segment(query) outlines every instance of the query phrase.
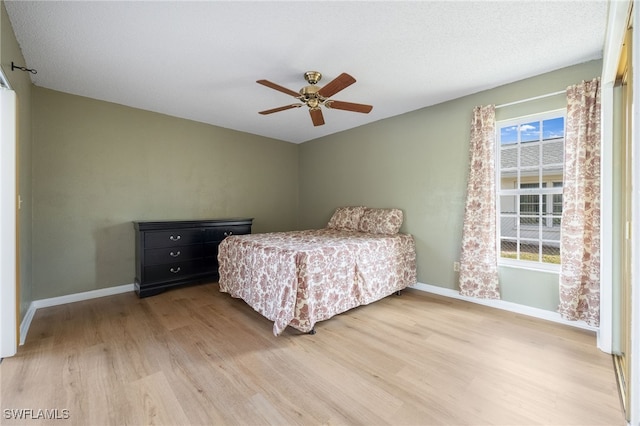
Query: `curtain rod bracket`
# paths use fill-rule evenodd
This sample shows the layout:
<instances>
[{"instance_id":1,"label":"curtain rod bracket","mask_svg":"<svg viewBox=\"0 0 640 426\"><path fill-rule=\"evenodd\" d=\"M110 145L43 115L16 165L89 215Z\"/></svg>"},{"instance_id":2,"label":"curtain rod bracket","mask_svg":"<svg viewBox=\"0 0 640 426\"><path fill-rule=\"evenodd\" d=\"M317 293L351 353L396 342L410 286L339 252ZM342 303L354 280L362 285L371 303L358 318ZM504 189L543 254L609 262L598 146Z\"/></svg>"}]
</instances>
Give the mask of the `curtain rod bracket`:
<instances>
[{"instance_id":1,"label":"curtain rod bracket","mask_svg":"<svg viewBox=\"0 0 640 426\"><path fill-rule=\"evenodd\" d=\"M37 74L37 70L19 66L15 65L13 61L11 63L11 70L13 71L16 69L18 69L22 71L26 71L31 73L33 74Z\"/></svg>"}]
</instances>

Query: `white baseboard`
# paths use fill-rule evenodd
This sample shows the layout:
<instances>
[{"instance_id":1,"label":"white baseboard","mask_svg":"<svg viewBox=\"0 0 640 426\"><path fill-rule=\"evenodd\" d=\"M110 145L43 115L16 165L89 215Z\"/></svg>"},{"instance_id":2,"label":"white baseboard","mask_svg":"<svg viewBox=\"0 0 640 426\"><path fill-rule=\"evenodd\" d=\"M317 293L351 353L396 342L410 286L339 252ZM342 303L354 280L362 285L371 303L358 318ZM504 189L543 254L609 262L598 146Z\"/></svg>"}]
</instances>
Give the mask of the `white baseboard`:
<instances>
[{"instance_id":1,"label":"white baseboard","mask_svg":"<svg viewBox=\"0 0 640 426\"><path fill-rule=\"evenodd\" d=\"M598 328L589 325L583 321L568 321L562 318L559 313L500 300L484 299L479 299L460 295L458 291L437 286L422 283L418 283L410 287L415 289L451 298L458 299L499 309L567 325L592 331L598 332ZM31 303L24 318L21 323L20 330L20 345L24 344L29 328L37 309L47 307L124 293L134 291L134 284L128 284L119 286L45 299L36 300Z\"/></svg>"},{"instance_id":2,"label":"white baseboard","mask_svg":"<svg viewBox=\"0 0 640 426\"><path fill-rule=\"evenodd\" d=\"M37 308L34 305L33 301L29 306L29 307L21 323L20 328L20 340L19 345L22 346L25 342L28 331L34 316Z\"/></svg>"},{"instance_id":3,"label":"white baseboard","mask_svg":"<svg viewBox=\"0 0 640 426\"><path fill-rule=\"evenodd\" d=\"M134 291L134 284L127 284L118 286L111 287L57 297L32 301L21 323L20 330L20 345L24 345L29 328L37 309L92 299L119 294Z\"/></svg>"},{"instance_id":4,"label":"white baseboard","mask_svg":"<svg viewBox=\"0 0 640 426\"><path fill-rule=\"evenodd\" d=\"M481 299L460 295L459 291L428 284L418 283L410 287L415 289L443 296L462 300L512 312L567 325L574 327L588 330L598 332L598 328L591 326L583 321L570 321L563 319L559 313L536 308L501 300L489 299Z\"/></svg>"}]
</instances>

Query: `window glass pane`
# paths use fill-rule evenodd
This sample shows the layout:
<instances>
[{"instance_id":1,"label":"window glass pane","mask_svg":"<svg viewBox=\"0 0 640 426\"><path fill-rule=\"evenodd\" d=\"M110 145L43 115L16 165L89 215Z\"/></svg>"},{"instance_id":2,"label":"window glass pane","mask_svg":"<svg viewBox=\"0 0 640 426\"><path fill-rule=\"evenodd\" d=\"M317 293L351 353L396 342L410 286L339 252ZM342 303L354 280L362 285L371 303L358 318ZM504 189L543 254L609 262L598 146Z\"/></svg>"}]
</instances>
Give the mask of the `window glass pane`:
<instances>
[{"instance_id":1,"label":"window glass pane","mask_svg":"<svg viewBox=\"0 0 640 426\"><path fill-rule=\"evenodd\" d=\"M513 172L503 172L500 181L500 189L516 189L517 187L517 172L515 171Z\"/></svg>"},{"instance_id":2,"label":"window glass pane","mask_svg":"<svg viewBox=\"0 0 640 426\"><path fill-rule=\"evenodd\" d=\"M561 166L559 167L546 167L542 169L542 175L543 181L547 182L553 180L563 179L563 170Z\"/></svg>"},{"instance_id":3,"label":"window glass pane","mask_svg":"<svg viewBox=\"0 0 640 426\"><path fill-rule=\"evenodd\" d=\"M559 246L560 240L560 228L556 226L556 227L542 227L543 233L543 239L544 237L543 245L555 245Z\"/></svg>"},{"instance_id":4,"label":"window glass pane","mask_svg":"<svg viewBox=\"0 0 640 426\"><path fill-rule=\"evenodd\" d=\"M515 238L517 232L516 223L517 217L511 216L502 216L500 224L500 236L504 238Z\"/></svg>"},{"instance_id":5,"label":"window glass pane","mask_svg":"<svg viewBox=\"0 0 640 426\"><path fill-rule=\"evenodd\" d=\"M502 169L517 168L518 164L517 161L518 149L517 145L515 146L511 146L501 147L500 156L500 163L501 161L500 168Z\"/></svg>"},{"instance_id":6,"label":"window glass pane","mask_svg":"<svg viewBox=\"0 0 640 426\"><path fill-rule=\"evenodd\" d=\"M541 182L539 175L539 169L532 170L531 169L527 170L521 170L521 184L520 188L524 188L528 189L533 188L539 188L544 185L544 182ZM527 192L532 192L530 191L524 191Z\"/></svg>"},{"instance_id":7,"label":"window glass pane","mask_svg":"<svg viewBox=\"0 0 640 426\"><path fill-rule=\"evenodd\" d=\"M545 140L559 138L564 138L564 117L558 117L553 119L543 120L543 139Z\"/></svg>"},{"instance_id":8,"label":"window glass pane","mask_svg":"<svg viewBox=\"0 0 640 426\"><path fill-rule=\"evenodd\" d=\"M532 122L523 124L519 126L521 142L525 142L538 141L540 140L540 122L536 121L537 122Z\"/></svg>"},{"instance_id":9,"label":"window glass pane","mask_svg":"<svg viewBox=\"0 0 640 426\"><path fill-rule=\"evenodd\" d=\"M517 244L516 240L502 239L501 242L501 250L500 257L506 258L517 259Z\"/></svg>"},{"instance_id":10,"label":"window glass pane","mask_svg":"<svg viewBox=\"0 0 640 426\"><path fill-rule=\"evenodd\" d=\"M535 194L529 194L525 195L520 195L520 215L537 215L540 211L540 196Z\"/></svg>"},{"instance_id":11,"label":"window glass pane","mask_svg":"<svg viewBox=\"0 0 640 426\"><path fill-rule=\"evenodd\" d=\"M523 144L520 153L520 167L535 166L539 166L540 162L540 144L532 142L533 143Z\"/></svg>"},{"instance_id":12,"label":"window glass pane","mask_svg":"<svg viewBox=\"0 0 640 426\"><path fill-rule=\"evenodd\" d=\"M519 234L519 238L533 239L537 239L540 235L539 218L537 218L535 223L528 224L522 223Z\"/></svg>"},{"instance_id":13,"label":"window glass pane","mask_svg":"<svg viewBox=\"0 0 640 426\"><path fill-rule=\"evenodd\" d=\"M562 165L564 157L564 139L556 139L542 144L542 165Z\"/></svg>"},{"instance_id":14,"label":"window glass pane","mask_svg":"<svg viewBox=\"0 0 640 426\"><path fill-rule=\"evenodd\" d=\"M522 213L520 217L520 224L523 226L535 226L539 225L540 221L539 216L535 214L527 213Z\"/></svg>"},{"instance_id":15,"label":"window glass pane","mask_svg":"<svg viewBox=\"0 0 640 426\"><path fill-rule=\"evenodd\" d=\"M521 240L519 244L520 254L520 260L535 261L540 261L540 256L539 251L540 249L538 241L531 241Z\"/></svg>"},{"instance_id":16,"label":"window glass pane","mask_svg":"<svg viewBox=\"0 0 640 426\"><path fill-rule=\"evenodd\" d=\"M504 127L500 129L500 137L501 145L504 145L517 143L518 137L517 126L512 126Z\"/></svg>"},{"instance_id":17,"label":"window glass pane","mask_svg":"<svg viewBox=\"0 0 640 426\"><path fill-rule=\"evenodd\" d=\"M516 195L500 195L500 211L501 215L508 214L516 215L517 211L516 207L517 197Z\"/></svg>"},{"instance_id":18,"label":"window glass pane","mask_svg":"<svg viewBox=\"0 0 640 426\"><path fill-rule=\"evenodd\" d=\"M545 263L560 264L560 254L559 243L554 243L548 242L542 245L543 260L541 260Z\"/></svg>"}]
</instances>

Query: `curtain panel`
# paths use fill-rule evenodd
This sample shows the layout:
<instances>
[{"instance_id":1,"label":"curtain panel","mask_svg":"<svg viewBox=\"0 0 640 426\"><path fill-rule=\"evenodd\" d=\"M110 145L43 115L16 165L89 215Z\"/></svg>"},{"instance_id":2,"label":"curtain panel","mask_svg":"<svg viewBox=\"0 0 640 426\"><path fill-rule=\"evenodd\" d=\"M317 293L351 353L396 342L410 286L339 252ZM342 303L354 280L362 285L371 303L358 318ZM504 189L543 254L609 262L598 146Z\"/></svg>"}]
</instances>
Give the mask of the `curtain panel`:
<instances>
[{"instance_id":1,"label":"curtain panel","mask_svg":"<svg viewBox=\"0 0 640 426\"><path fill-rule=\"evenodd\" d=\"M470 152L469 169L460 261L460 275L459 286L461 295L487 299L500 299L498 280L496 236L495 162L495 105L490 105L474 107L471 125Z\"/></svg>"},{"instance_id":2,"label":"curtain panel","mask_svg":"<svg viewBox=\"0 0 640 426\"><path fill-rule=\"evenodd\" d=\"M567 88L567 113L565 139L565 165L560 249L561 255L560 296L559 314L567 320L583 320L593 326L599 326L600 286L600 149L601 141L600 118L600 79L595 79Z\"/></svg>"}]
</instances>

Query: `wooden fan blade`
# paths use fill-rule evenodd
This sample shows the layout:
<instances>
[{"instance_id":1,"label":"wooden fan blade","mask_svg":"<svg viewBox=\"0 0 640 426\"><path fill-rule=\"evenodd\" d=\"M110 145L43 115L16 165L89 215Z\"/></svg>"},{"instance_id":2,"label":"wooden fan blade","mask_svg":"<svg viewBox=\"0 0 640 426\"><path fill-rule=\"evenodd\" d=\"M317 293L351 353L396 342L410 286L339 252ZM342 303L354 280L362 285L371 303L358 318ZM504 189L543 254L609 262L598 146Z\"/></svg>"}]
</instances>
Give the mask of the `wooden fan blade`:
<instances>
[{"instance_id":1,"label":"wooden fan blade","mask_svg":"<svg viewBox=\"0 0 640 426\"><path fill-rule=\"evenodd\" d=\"M297 98L297 97L301 96L300 94L296 92L279 85L274 83L267 80L257 80L256 82L265 86L281 92Z\"/></svg>"},{"instance_id":2,"label":"wooden fan blade","mask_svg":"<svg viewBox=\"0 0 640 426\"><path fill-rule=\"evenodd\" d=\"M354 83L356 82L355 78L346 73L342 73L337 77L321 88L317 93L321 96L325 98L330 97Z\"/></svg>"},{"instance_id":3,"label":"wooden fan blade","mask_svg":"<svg viewBox=\"0 0 640 426\"><path fill-rule=\"evenodd\" d=\"M322 111L318 108L314 108L316 109L310 109L310 115L314 126L318 126L323 125L325 124Z\"/></svg>"},{"instance_id":4,"label":"wooden fan blade","mask_svg":"<svg viewBox=\"0 0 640 426\"><path fill-rule=\"evenodd\" d=\"M261 111L258 113L264 115L282 111L294 108L298 108L302 106L304 104L293 104L285 106L284 106L272 109Z\"/></svg>"},{"instance_id":5,"label":"wooden fan blade","mask_svg":"<svg viewBox=\"0 0 640 426\"><path fill-rule=\"evenodd\" d=\"M329 100L325 102L325 107L332 109L337 109L355 112L364 113L368 113L374 108L370 105L354 103L334 100Z\"/></svg>"}]
</instances>

